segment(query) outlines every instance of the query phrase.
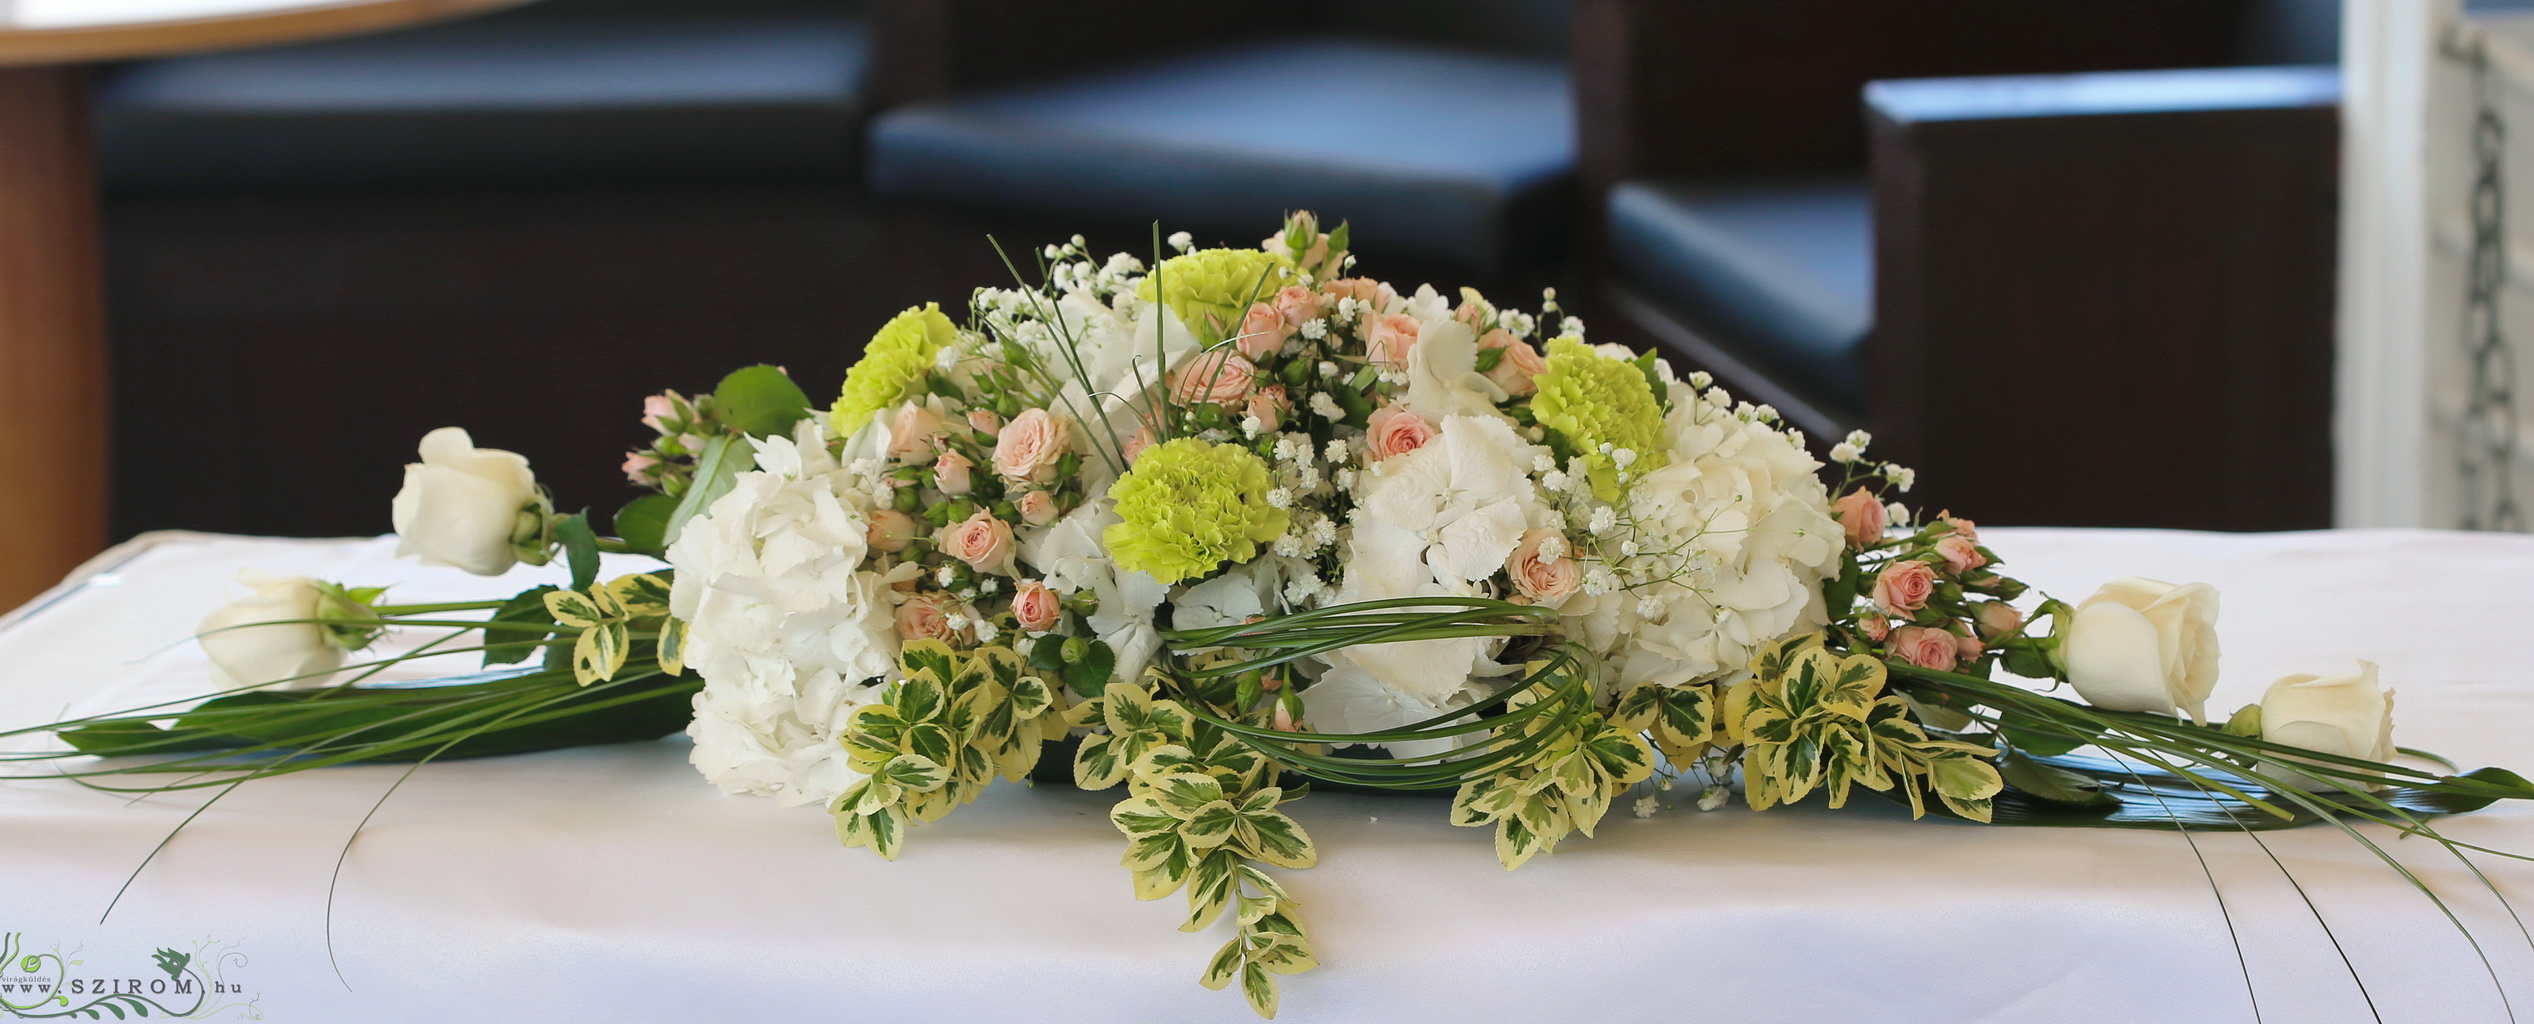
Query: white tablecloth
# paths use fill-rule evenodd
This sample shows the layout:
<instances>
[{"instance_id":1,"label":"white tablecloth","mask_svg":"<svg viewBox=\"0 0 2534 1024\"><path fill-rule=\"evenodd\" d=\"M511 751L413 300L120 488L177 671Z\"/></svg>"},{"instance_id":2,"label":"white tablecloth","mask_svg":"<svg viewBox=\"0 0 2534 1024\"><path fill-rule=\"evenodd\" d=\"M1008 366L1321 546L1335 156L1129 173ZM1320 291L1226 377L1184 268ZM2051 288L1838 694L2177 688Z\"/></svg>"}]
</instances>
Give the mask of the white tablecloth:
<instances>
[{"instance_id":1,"label":"white tablecloth","mask_svg":"<svg viewBox=\"0 0 2534 1024\"><path fill-rule=\"evenodd\" d=\"M323 940L328 874L353 825L402 768L337 768L248 785L188 828L99 923L123 877L201 797L129 801L55 780L0 781L0 926L34 949L73 949L107 975L148 973L148 950L211 939L247 957L231 974L270 1021L1119 1021L1251 1019L1238 998L1193 983L1223 935L1178 933L1182 901L1134 902L1103 794L997 785L978 803L916 833L899 863L838 847L823 813L719 794L690 770L682 737L653 743L433 765L406 783L350 848L332 914L339 981ZM1285 982L1284 1021L2250 1021L2253 1013L2211 884L2178 834L1912 823L1885 805L1612 817L1600 834L1510 874L1497 866L1487 832L1450 827L1435 799L1319 794L1291 807L1324 851L1318 868L1286 874L1326 967ZM2162 532L1989 530L2011 572L2071 600L2118 574L2212 582L2224 591L2225 675L2211 709L2233 710L2277 676L2376 659L2399 694L2399 741L2534 774L2534 539L2383 531L2237 536ZM181 642L239 566L396 586L403 602L489 596L550 569L495 583L393 561L386 540L323 542L176 536L136 541L99 574L0 625L0 721L13 726L205 689L199 653ZM2318 827L2269 839L2345 944L2387 1021L2502 1021L2498 996L2467 945L2429 903L2343 835ZM2275 1023L2370 1020L2323 932L2265 856L2240 834L2200 840L2233 916L2266 1019ZM2397 851L2474 926L2516 1004L2534 1008L2534 948L2466 872L2424 841ZM2444 823L2455 838L2534 854L2534 807L2506 806ZM2534 864L2483 859L2514 900L2534 900Z\"/></svg>"}]
</instances>

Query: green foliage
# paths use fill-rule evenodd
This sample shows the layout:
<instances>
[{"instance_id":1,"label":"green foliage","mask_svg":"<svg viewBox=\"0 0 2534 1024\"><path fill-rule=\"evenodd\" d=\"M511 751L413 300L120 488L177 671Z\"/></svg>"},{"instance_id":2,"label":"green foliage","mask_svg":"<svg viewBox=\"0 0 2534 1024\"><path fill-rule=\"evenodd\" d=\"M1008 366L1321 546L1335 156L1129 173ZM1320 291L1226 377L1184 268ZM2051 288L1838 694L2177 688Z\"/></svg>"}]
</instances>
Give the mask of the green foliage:
<instances>
[{"instance_id":1,"label":"green foliage","mask_svg":"<svg viewBox=\"0 0 2534 1024\"><path fill-rule=\"evenodd\" d=\"M1706 754L1715 739L1715 696L1713 684L1692 684L1666 686L1647 684L1632 688L1618 698L1611 713L1612 724L1629 732L1644 734L1673 764L1687 764Z\"/></svg>"},{"instance_id":2,"label":"green foliage","mask_svg":"<svg viewBox=\"0 0 2534 1024\"><path fill-rule=\"evenodd\" d=\"M617 535L633 552L658 556L665 552L669 522L680 503L668 495L654 493L637 497L614 513L612 524Z\"/></svg>"},{"instance_id":3,"label":"green foliage","mask_svg":"<svg viewBox=\"0 0 2534 1024\"><path fill-rule=\"evenodd\" d=\"M1053 689L1010 648L998 645L960 652L939 641L921 640L906 644L900 659L902 678L889 686L879 702L858 709L849 720L843 742L851 769L867 775L830 804L841 842L848 847L868 847L885 859L896 859L908 828L917 822L936 820L972 800L997 777L1022 781L1037 761L1045 741L1063 736L1066 726Z\"/></svg>"},{"instance_id":4,"label":"green foliage","mask_svg":"<svg viewBox=\"0 0 2534 1024\"><path fill-rule=\"evenodd\" d=\"M1761 650L1751 664L1752 678L1733 685L1724 698L1723 727L1726 738L1746 745L1743 762L1747 798L1755 810L1799 801L1818 788L1827 791L1831 807L1843 806L1853 785L1881 792L1899 787L1917 817L1926 813L1922 792L1932 789L1946 807L1962 817L1987 822L1991 813L1990 801L2003 787L1997 769L1984 759L1992 751L1972 744L1930 738L1909 716L1909 703L1899 695L1883 693L1888 672L1880 659L1864 654L1841 657L1824 648L1820 633L1786 639Z\"/></svg>"},{"instance_id":5,"label":"green foliage","mask_svg":"<svg viewBox=\"0 0 2534 1024\"><path fill-rule=\"evenodd\" d=\"M663 549L677 539L685 523L708 510L713 503L729 492L739 474L754 468L754 450L742 440L729 435L710 438L699 458L693 478L668 519L661 541Z\"/></svg>"},{"instance_id":6,"label":"green foliage","mask_svg":"<svg viewBox=\"0 0 2534 1024\"><path fill-rule=\"evenodd\" d=\"M1300 928L1288 912L1293 898L1257 864L1306 869L1316 862L1316 847L1298 823L1275 808L1294 797L1274 784L1275 765L1237 735L1195 719L1175 700L1156 700L1142 687L1110 684L1097 702L1097 719L1108 731L1087 737L1077 755L1076 774L1091 789L1126 782L1128 795L1112 809L1111 822L1129 838L1122 865L1131 871L1136 898L1152 901L1184 890L1190 910L1181 930L1203 930L1236 906L1236 934L1213 957L1199 980L1209 988L1222 989L1237 978L1250 1005L1262 1017L1273 1018L1278 1001L1275 976L1298 973L1318 965Z\"/></svg>"},{"instance_id":7,"label":"green foliage","mask_svg":"<svg viewBox=\"0 0 2534 1024\"><path fill-rule=\"evenodd\" d=\"M1595 712L1572 716L1526 718L1496 731L1495 746L1505 748L1528 741L1535 744L1526 756L1489 775L1471 780L1458 789L1451 806L1451 822L1461 826L1496 825L1498 859L1509 871L1541 853L1550 853L1569 834L1580 831L1589 838L1617 795L1652 774L1655 753L1639 734L1646 726L1632 726ZM1515 711L1542 698L1528 690L1514 697L1507 706ZM1652 698L1639 701L1643 714L1651 704Z\"/></svg>"},{"instance_id":8,"label":"green foliage","mask_svg":"<svg viewBox=\"0 0 2534 1024\"><path fill-rule=\"evenodd\" d=\"M545 610L559 629L579 630L572 652L571 665L575 680L584 686L614 678L629 662L637 629L651 632L661 639L655 655L662 674L681 674L684 625L668 614L669 581L658 574L635 574L581 590L544 590L540 595Z\"/></svg>"},{"instance_id":9,"label":"green foliage","mask_svg":"<svg viewBox=\"0 0 2534 1024\"><path fill-rule=\"evenodd\" d=\"M557 519L553 525L553 537L562 546L571 576L570 587L575 590L588 589L595 582L599 567L599 555L596 538L585 512Z\"/></svg>"},{"instance_id":10,"label":"green foliage","mask_svg":"<svg viewBox=\"0 0 2534 1024\"><path fill-rule=\"evenodd\" d=\"M800 387L780 368L761 364L740 369L729 374L719 383L712 397L721 419L732 427L758 437L788 435L796 423L810 413L811 403Z\"/></svg>"}]
</instances>

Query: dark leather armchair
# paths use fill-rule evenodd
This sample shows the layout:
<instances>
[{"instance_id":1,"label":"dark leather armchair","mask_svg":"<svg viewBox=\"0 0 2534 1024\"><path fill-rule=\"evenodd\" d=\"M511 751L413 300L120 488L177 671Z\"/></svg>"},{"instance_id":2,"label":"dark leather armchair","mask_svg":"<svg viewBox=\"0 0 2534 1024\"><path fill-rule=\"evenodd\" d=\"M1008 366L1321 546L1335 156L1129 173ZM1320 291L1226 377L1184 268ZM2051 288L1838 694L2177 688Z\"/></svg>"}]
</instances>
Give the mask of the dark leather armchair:
<instances>
[{"instance_id":1,"label":"dark leather armchair","mask_svg":"<svg viewBox=\"0 0 2534 1024\"><path fill-rule=\"evenodd\" d=\"M1601 212L1604 293L1631 325L1827 441L1860 426L1878 435L1878 454L1919 466L1923 500L1974 507L2007 521L2251 528L2320 525L2328 510L2328 414L2336 76L2329 68L2186 70L2249 61L2331 60L2337 4L2312 0L2044 3L2025 0L1580 0L1577 51L1620 55L1582 75L1583 181Z\"/></svg>"},{"instance_id":2,"label":"dark leather armchair","mask_svg":"<svg viewBox=\"0 0 2534 1024\"><path fill-rule=\"evenodd\" d=\"M1144 227L1155 220L1209 242L1255 243L1290 209L1312 209L1328 221L1350 220L1364 253L1486 276L1555 255L1569 211L1574 125L1568 72L1563 63L1565 0L1331 0L1325 3L1147 0L1090 7L1019 0L875 0L882 89L896 106L874 120L868 180L877 197L946 211L1031 218L1066 231L1116 229L1106 237L1140 248Z\"/></svg>"}]
</instances>

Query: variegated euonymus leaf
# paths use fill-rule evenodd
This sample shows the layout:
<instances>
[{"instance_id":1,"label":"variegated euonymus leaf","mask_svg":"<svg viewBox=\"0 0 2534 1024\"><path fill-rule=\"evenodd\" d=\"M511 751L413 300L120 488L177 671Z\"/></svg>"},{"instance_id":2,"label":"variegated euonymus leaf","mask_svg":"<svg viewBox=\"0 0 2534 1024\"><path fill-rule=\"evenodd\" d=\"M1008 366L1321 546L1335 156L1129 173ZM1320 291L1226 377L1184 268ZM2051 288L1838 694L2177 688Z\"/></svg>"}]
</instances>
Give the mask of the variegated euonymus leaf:
<instances>
[{"instance_id":1,"label":"variegated euonymus leaf","mask_svg":"<svg viewBox=\"0 0 2534 1024\"><path fill-rule=\"evenodd\" d=\"M850 768L866 776L831 803L841 841L848 847L867 847L887 859L896 859L910 824L937 819L971 800L996 778L1018 781L1026 777L1048 740L1063 737L1068 725L1056 691L1029 670L1018 652L1000 645L959 652L938 641L922 640L906 644L900 655L901 679L888 687L879 701L859 709L849 718L843 742Z\"/></svg>"},{"instance_id":2,"label":"variegated euonymus leaf","mask_svg":"<svg viewBox=\"0 0 2534 1024\"><path fill-rule=\"evenodd\" d=\"M1615 718L1592 711L1530 715L1512 726L1497 729L1493 744L1498 751L1527 747L1529 752L1495 772L1463 784L1450 807L1453 824L1471 827L1496 825L1499 862L1509 871L1541 853L1553 852L1559 842L1576 831L1590 837L1619 792L1653 774L1654 752L1640 735L1650 726L1643 719L1666 713L1655 704L1682 701L1681 713L1704 716L1701 695L1632 695L1638 702ZM1537 691L1525 691L1507 703L1507 711L1518 711L1546 698ZM1681 738L1705 734L1685 719L1679 722ZM1590 701L1567 701L1569 708L1590 708Z\"/></svg>"},{"instance_id":3,"label":"variegated euonymus leaf","mask_svg":"<svg viewBox=\"0 0 2534 1024\"><path fill-rule=\"evenodd\" d=\"M558 626L579 631L571 652L575 681L584 686L613 679L625 668L633 652L636 630L654 633L656 659L663 674L683 674L684 624L668 614L669 581L656 574L632 574L584 590L549 590L541 596L546 609Z\"/></svg>"},{"instance_id":4,"label":"variegated euonymus leaf","mask_svg":"<svg viewBox=\"0 0 2534 1024\"><path fill-rule=\"evenodd\" d=\"M1910 717L1906 699L1883 692L1888 669L1870 653L1842 657L1824 648L1820 633L1785 640L1763 649L1751 664L1752 677L1727 690L1719 722L1723 740L1744 744L1745 795L1755 810L1799 801L1818 789L1826 791L1831 807L1842 806L1855 785L1883 792L1899 787L1917 817L1925 812L1924 794L1931 791L1952 811L1974 821L1990 821L1992 799L2003 787L1990 747L1930 738Z\"/></svg>"},{"instance_id":5,"label":"variegated euonymus leaf","mask_svg":"<svg viewBox=\"0 0 2534 1024\"><path fill-rule=\"evenodd\" d=\"M1277 807L1291 798L1274 782L1274 764L1230 732L1199 721L1175 700L1157 700L1139 685L1111 683L1100 698L1095 720L1107 730L1085 738L1076 756L1076 778L1087 789L1126 783L1128 793L1111 811L1111 821L1129 840L1121 862L1132 874L1135 896L1150 901L1184 890L1190 910L1181 930L1204 930L1235 908L1235 934L1209 962L1200 979L1208 988L1221 989L1237 980L1253 1011L1272 1019L1278 1006L1276 975L1299 973L1318 965L1298 924L1291 918L1292 896L1257 865L1305 869L1316 862L1316 849L1304 829Z\"/></svg>"}]
</instances>

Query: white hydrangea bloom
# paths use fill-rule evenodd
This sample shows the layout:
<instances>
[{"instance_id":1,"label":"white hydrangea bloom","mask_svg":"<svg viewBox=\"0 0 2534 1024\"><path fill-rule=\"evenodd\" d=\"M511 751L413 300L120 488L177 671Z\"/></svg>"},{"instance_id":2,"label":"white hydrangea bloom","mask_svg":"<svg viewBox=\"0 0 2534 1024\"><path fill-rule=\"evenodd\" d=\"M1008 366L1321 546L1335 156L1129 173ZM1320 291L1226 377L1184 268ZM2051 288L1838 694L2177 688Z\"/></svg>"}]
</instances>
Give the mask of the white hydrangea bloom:
<instances>
[{"instance_id":1,"label":"white hydrangea bloom","mask_svg":"<svg viewBox=\"0 0 2534 1024\"><path fill-rule=\"evenodd\" d=\"M695 699L692 762L712 782L727 792L773 796L786 806L831 800L859 778L846 765L838 736L852 711L873 699L898 658L889 580L864 569L870 497L829 453L818 416L804 420L795 438L755 439L758 469L739 475L732 489L686 526L667 554L676 571L671 611L690 626L685 661L706 683Z\"/></svg>"},{"instance_id":2,"label":"white hydrangea bloom","mask_svg":"<svg viewBox=\"0 0 2534 1024\"><path fill-rule=\"evenodd\" d=\"M1580 598L1563 607L1571 627L1610 661L1618 687L1648 682L1668 684L1728 676L1742 670L1755 648L1788 635L1820 627L1828 621L1820 596L1823 582L1837 571L1842 538L1814 460L1777 427L1738 416L1722 415L1685 385L1673 386L1674 410L1665 423L1670 464L1647 474L1632 488L1629 512L1645 548L1678 554L1632 561L1630 571L1645 571L1663 581Z\"/></svg>"}]
</instances>

